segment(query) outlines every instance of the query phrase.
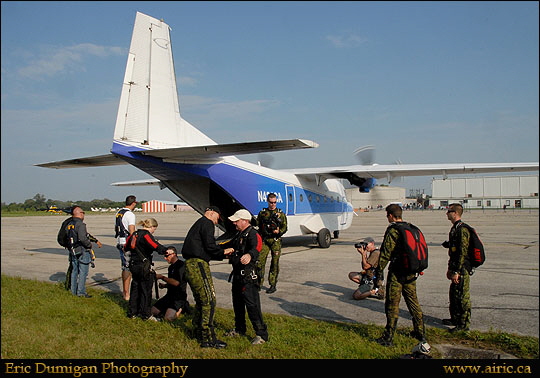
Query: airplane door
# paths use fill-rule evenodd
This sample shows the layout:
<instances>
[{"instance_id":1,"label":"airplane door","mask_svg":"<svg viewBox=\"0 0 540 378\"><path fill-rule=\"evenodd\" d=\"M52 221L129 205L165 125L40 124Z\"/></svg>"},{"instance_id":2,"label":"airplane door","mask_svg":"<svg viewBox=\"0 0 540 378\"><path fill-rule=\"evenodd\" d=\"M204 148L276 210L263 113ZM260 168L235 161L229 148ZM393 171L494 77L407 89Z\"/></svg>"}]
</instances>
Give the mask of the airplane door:
<instances>
[{"instance_id":1,"label":"airplane door","mask_svg":"<svg viewBox=\"0 0 540 378\"><path fill-rule=\"evenodd\" d=\"M344 200L342 200L341 205L342 203L341 210L341 214L339 217L339 221L340 225L344 225L347 223L348 219L348 214L346 210L347 208L347 202Z\"/></svg>"},{"instance_id":2,"label":"airplane door","mask_svg":"<svg viewBox=\"0 0 540 378\"><path fill-rule=\"evenodd\" d=\"M295 213L295 195L294 186L290 185L286 185L286 197L287 197L286 201L287 207L286 211L286 215L294 215Z\"/></svg>"},{"instance_id":3,"label":"airplane door","mask_svg":"<svg viewBox=\"0 0 540 378\"><path fill-rule=\"evenodd\" d=\"M345 225L349 222L351 217L352 217L352 213L348 211L348 203L347 199L344 195L341 200L342 206L341 212L342 210L342 212L339 218L340 224L341 225Z\"/></svg>"}]
</instances>

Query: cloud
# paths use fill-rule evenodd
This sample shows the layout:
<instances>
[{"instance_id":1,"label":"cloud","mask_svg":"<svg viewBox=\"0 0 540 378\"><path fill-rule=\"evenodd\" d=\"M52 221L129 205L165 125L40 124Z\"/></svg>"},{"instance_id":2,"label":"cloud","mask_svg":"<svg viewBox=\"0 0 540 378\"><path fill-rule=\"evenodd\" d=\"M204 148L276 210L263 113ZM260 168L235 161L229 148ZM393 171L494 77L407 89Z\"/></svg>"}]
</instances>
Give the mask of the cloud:
<instances>
[{"instance_id":1,"label":"cloud","mask_svg":"<svg viewBox=\"0 0 540 378\"><path fill-rule=\"evenodd\" d=\"M178 76L178 81L181 87L194 87L198 84L198 80L196 78L189 76L180 76L179 78Z\"/></svg>"},{"instance_id":2,"label":"cloud","mask_svg":"<svg viewBox=\"0 0 540 378\"><path fill-rule=\"evenodd\" d=\"M278 100L247 100L234 102L229 100L229 102L213 98L191 95L181 96L183 107L190 110L191 113L201 116L205 115L207 118L220 119L250 119L254 116L263 113L280 104Z\"/></svg>"},{"instance_id":3,"label":"cloud","mask_svg":"<svg viewBox=\"0 0 540 378\"><path fill-rule=\"evenodd\" d=\"M367 38L365 38L355 34L346 34L342 35L329 35L324 38L331 43L334 47L339 48L352 48L357 47L367 42Z\"/></svg>"},{"instance_id":4,"label":"cloud","mask_svg":"<svg viewBox=\"0 0 540 378\"><path fill-rule=\"evenodd\" d=\"M43 49L44 51L37 56L33 56L28 64L18 69L17 72L22 77L33 79L39 79L45 77L50 77L60 72L67 70L77 71L84 68L79 64L88 56L94 56L102 58L110 56L126 55L126 48L110 46L101 46L89 43L84 43L66 47L48 47Z\"/></svg>"}]
</instances>

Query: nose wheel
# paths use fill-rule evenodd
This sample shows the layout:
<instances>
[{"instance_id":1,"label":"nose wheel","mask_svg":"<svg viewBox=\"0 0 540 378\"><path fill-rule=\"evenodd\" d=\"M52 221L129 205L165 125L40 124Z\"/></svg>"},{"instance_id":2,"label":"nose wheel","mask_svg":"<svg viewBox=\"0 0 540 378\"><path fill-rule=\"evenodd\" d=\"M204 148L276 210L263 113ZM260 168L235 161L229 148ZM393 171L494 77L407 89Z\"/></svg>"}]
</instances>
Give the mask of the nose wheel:
<instances>
[{"instance_id":1,"label":"nose wheel","mask_svg":"<svg viewBox=\"0 0 540 378\"><path fill-rule=\"evenodd\" d=\"M331 234L329 230L325 228L323 228L318 232L317 237L317 241L320 247L323 248L329 248L329 247L331 243Z\"/></svg>"}]
</instances>

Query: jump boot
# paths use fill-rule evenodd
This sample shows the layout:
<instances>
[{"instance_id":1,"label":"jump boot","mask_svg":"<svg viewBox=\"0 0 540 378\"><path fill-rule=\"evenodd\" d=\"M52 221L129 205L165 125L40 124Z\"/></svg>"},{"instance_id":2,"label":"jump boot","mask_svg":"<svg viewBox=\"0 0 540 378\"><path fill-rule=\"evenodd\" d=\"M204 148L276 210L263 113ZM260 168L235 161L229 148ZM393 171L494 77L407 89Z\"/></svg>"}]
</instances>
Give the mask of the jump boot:
<instances>
[{"instance_id":1,"label":"jump boot","mask_svg":"<svg viewBox=\"0 0 540 378\"><path fill-rule=\"evenodd\" d=\"M397 323L397 319L391 322L391 323L386 325L385 330L383 334L380 338L376 339L375 341L381 345L386 346L393 346L393 339L395 332Z\"/></svg>"}]
</instances>

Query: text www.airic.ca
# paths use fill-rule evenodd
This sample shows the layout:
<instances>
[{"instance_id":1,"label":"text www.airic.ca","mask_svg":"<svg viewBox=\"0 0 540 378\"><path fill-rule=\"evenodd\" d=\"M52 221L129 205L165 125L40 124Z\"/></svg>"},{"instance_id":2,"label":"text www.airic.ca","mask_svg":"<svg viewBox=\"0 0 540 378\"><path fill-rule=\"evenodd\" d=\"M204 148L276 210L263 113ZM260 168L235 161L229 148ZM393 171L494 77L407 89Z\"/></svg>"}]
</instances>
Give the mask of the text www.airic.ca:
<instances>
[{"instance_id":1,"label":"text www.airic.ca","mask_svg":"<svg viewBox=\"0 0 540 378\"><path fill-rule=\"evenodd\" d=\"M481 366L483 365L443 365L444 372L448 374L532 374L532 367L529 365L509 365L503 364L499 363L494 363L491 365Z\"/></svg>"}]
</instances>

